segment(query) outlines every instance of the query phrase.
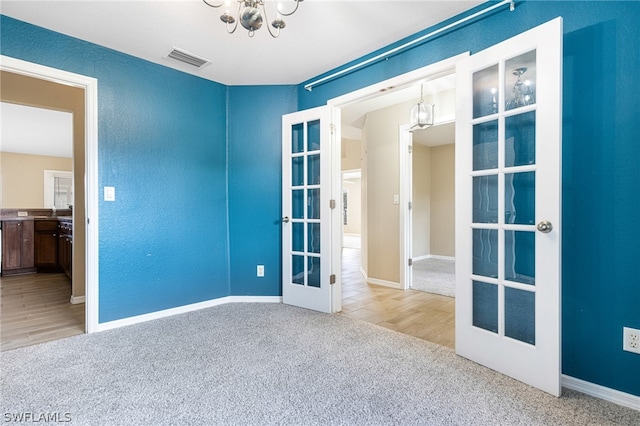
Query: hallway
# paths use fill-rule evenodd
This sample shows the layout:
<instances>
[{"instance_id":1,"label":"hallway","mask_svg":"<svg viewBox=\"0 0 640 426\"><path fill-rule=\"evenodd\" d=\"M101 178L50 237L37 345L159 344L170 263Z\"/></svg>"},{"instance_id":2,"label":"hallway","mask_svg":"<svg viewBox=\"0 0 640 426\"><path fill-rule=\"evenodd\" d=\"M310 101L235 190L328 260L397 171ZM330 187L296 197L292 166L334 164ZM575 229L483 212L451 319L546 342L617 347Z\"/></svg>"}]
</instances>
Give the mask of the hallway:
<instances>
[{"instance_id":1,"label":"hallway","mask_svg":"<svg viewBox=\"0 0 640 426\"><path fill-rule=\"evenodd\" d=\"M454 348L455 342L455 319L454 310L455 302L454 298L413 290L406 291L377 285L367 284L360 272L360 250L355 248L343 248L342 261L342 314L448 347Z\"/></svg>"}]
</instances>

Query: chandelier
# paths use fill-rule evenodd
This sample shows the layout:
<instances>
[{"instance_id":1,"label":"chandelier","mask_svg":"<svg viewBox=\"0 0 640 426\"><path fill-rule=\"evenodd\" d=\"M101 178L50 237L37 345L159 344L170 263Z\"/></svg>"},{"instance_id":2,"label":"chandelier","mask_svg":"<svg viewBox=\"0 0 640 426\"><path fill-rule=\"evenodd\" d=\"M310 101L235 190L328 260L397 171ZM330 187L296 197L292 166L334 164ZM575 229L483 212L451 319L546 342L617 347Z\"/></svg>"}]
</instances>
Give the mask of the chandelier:
<instances>
[{"instance_id":1,"label":"chandelier","mask_svg":"<svg viewBox=\"0 0 640 426\"><path fill-rule=\"evenodd\" d=\"M255 31L261 28L264 20L268 21L266 4L267 0L225 0L218 4L213 4L206 0L202 1L207 5L214 8L226 7L224 12L220 17L221 21L226 24L227 32L230 34L234 33L238 26L238 21L247 30L249 37L255 36ZM288 17L294 14L303 0L293 0L295 3L295 8L289 12L284 12L281 1L277 2L275 14L276 18L270 24L276 31L271 30L269 25L266 26L270 35L274 38L278 37L281 29L285 28L286 24L282 17L284 16ZM237 10L235 13L231 12L231 7L233 2L237 2Z\"/></svg>"},{"instance_id":2,"label":"chandelier","mask_svg":"<svg viewBox=\"0 0 640 426\"><path fill-rule=\"evenodd\" d=\"M535 104L535 95L531 87L531 82L527 80L523 82L521 78L527 71L527 67L520 67L512 70L512 75L516 76L517 79L512 88L511 98L507 101L505 109L508 110L528 105Z\"/></svg>"},{"instance_id":3,"label":"chandelier","mask_svg":"<svg viewBox=\"0 0 640 426\"><path fill-rule=\"evenodd\" d=\"M423 88L422 83L420 87L421 91L421 97L419 102L411 109L410 118L410 131L412 132L418 130L425 129L433 125L434 121L434 104L425 104L423 98Z\"/></svg>"}]
</instances>

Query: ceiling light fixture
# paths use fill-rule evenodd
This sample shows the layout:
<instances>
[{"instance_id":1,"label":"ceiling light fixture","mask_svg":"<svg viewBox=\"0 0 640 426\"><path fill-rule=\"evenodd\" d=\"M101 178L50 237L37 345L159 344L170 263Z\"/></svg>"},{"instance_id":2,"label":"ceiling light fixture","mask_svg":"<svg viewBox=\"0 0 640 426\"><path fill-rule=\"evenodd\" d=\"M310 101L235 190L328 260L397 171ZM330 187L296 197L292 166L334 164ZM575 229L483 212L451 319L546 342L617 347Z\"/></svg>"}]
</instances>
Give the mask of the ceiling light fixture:
<instances>
[{"instance_id":1,"label":"ceiling light fixture","mask_svg":"<svg viewBox=\"0 0 640 426\"><path fill-rule=\"evenodd\" d=\"M421 97L419 103L414 106L411 110L410 119L410 131L412 132L418 130L425 129L433 125L434 119L434 104L425 104L423 98L423 87L422 82L420 86L421 92Z\"/></svg>"},{"instance_id":2,"label":"ceiling light fixture","mask_svg":"<svg viewBox=\"0 0 640 426\"><path fill-rule=\"evenodd\" d=\"M226 24L227 32L230 34L234 33L238 26L238 21L247 30L249 37L255 36L255 31L261 28L264 20L268 21L266 6L266 0L225 0L216 5L204 0L202 1L207 5L214 8L219 8L225 5L225 11L220 17L221 21ZM286 26L283 16L290 16L294 14L303 0L293 0L295 3L295 8L290 12L283 12L282 1L277 1L276 8L276 18L270 24L275 30L273 32L268 24L267 27L269 33L273 38L277 38L280 34L280 30ZM230 13L231 6L233 2L237 2L237 13L234 14Z\"/></svg>"}]
</instances>

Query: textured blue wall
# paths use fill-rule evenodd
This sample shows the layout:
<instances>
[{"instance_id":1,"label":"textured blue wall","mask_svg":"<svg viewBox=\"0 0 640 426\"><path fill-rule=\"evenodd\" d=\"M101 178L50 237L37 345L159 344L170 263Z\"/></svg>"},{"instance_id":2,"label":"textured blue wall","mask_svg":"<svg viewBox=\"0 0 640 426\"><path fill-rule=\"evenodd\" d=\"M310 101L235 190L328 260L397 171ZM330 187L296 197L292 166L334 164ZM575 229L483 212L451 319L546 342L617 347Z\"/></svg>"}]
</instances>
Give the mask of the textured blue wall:
<instances>
[{"instance_id":1,"label":"textured blue wall","mask_svg":"<svg viewBox=\"0 0 640 426\"><path fill-rule=\"evenodd\" d=\"M640 396L640 356L622 350L622 326L640 328L640 199L638 190L640 186L640 103L637 98L640 93L640 50L637 42L640 38L640 2L595 1L555 2L519 1L513 13L506 6L498 12L394 57L308 91L299 86L299 104L301 109L322 105L329 99L469 50L475 52L559 16L564 17L563 200L563 374Z\"/></svg>"},{"instance_id":2,"label":"textured blue wall","mask_svg":"<svg viewBox=\"0 0 640 426\"><path fill-rule=\"evenodd\" d=\"M99 187L112 186L116 187L116 202L100 202L100 253L99 322L109 321L229 295L228 244L226 189L226 87L218 84L2 16L1 21L1 54L97 78L99 107Z\"/></svg>"},{"instance_id":3,"label":"textured blue wall","mask_svg":"<svg viewBox=\"0 0 640 426\"><path fill-rule=\"evenodd\" d=\"M231 295L252 295L281 296L281 195L282 115L297 110L297 94L295 86L280 86L244 87L229 87L228 109L229 125L229 192L231 276ZM257 264L265 265L265 278L256 277Z\"/></svg>"}]
</instances>

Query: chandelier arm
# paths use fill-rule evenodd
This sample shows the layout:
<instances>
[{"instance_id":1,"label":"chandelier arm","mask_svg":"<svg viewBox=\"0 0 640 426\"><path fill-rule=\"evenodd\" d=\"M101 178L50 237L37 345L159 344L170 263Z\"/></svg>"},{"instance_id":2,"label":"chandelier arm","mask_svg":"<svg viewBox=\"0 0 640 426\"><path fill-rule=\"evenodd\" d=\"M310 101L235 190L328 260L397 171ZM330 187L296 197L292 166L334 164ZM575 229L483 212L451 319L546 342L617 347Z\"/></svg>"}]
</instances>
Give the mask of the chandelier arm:
<instances>
[{"instance_id":1,"label":"chandelier arm","mask_svg":"<svg viewBox=\"0 0 640 426\"><path fill-rule=\"evenodd\" d=\"M238 20L235 21L235 22L232 30L229 30L229 23L226 23L226 29L229 34L233 34L237 28L238 24Z\"/></svg>"},{"instance_id":2,"label":"chandelier arm","mask_svg":"<svg viewBox=\"0 0 640 426\"><path fill-rule=\"evenodd\" d=\"M235 19L233 27L230 31L229 29L230 27L228 21L226 24L226 29L229 34L233 34L236 30L238 26L241 8L242 8L242 0L238 0L238 9L237 13L238 19Z\"/></svg>"},{"instance_id":3,"label":"chandelier arm","mask_svg":"<svg viewBox=\"0 0 640 426\"><path fill-rule=\"evenodd\" d=\"M295 0L296 5L293 11L287 13L280 11L280 14L283 16L290 16L294 14L297 11L301 1L303 0Z\"/></svg>"},{"instance_id":4,"label":"chandelier arm","mask_svg":"<svg viewBox=\"0 0 640 426\"><path fill-rule=\"evenodd\" d=\"M268 32L273 38L277 38L280 34L280 28L277 28L277 30L274 35L274 33L271 29L271 25L270 25L265 4L262 1L261 5L263 10L264 18Z\"/></svg>"},{"instance_id":5,"label":"chandelier arm","mask_svg":"<svg viewBox=\"0 0 640 426\"><path fill-rule=\"evenodd\" d=\"M225 1L223 0L219 5L215 5L210 3L206 0L203 0L204 3L209 6L213 8L219 8L225 4Z\"/></svg>"}]
</instances>

